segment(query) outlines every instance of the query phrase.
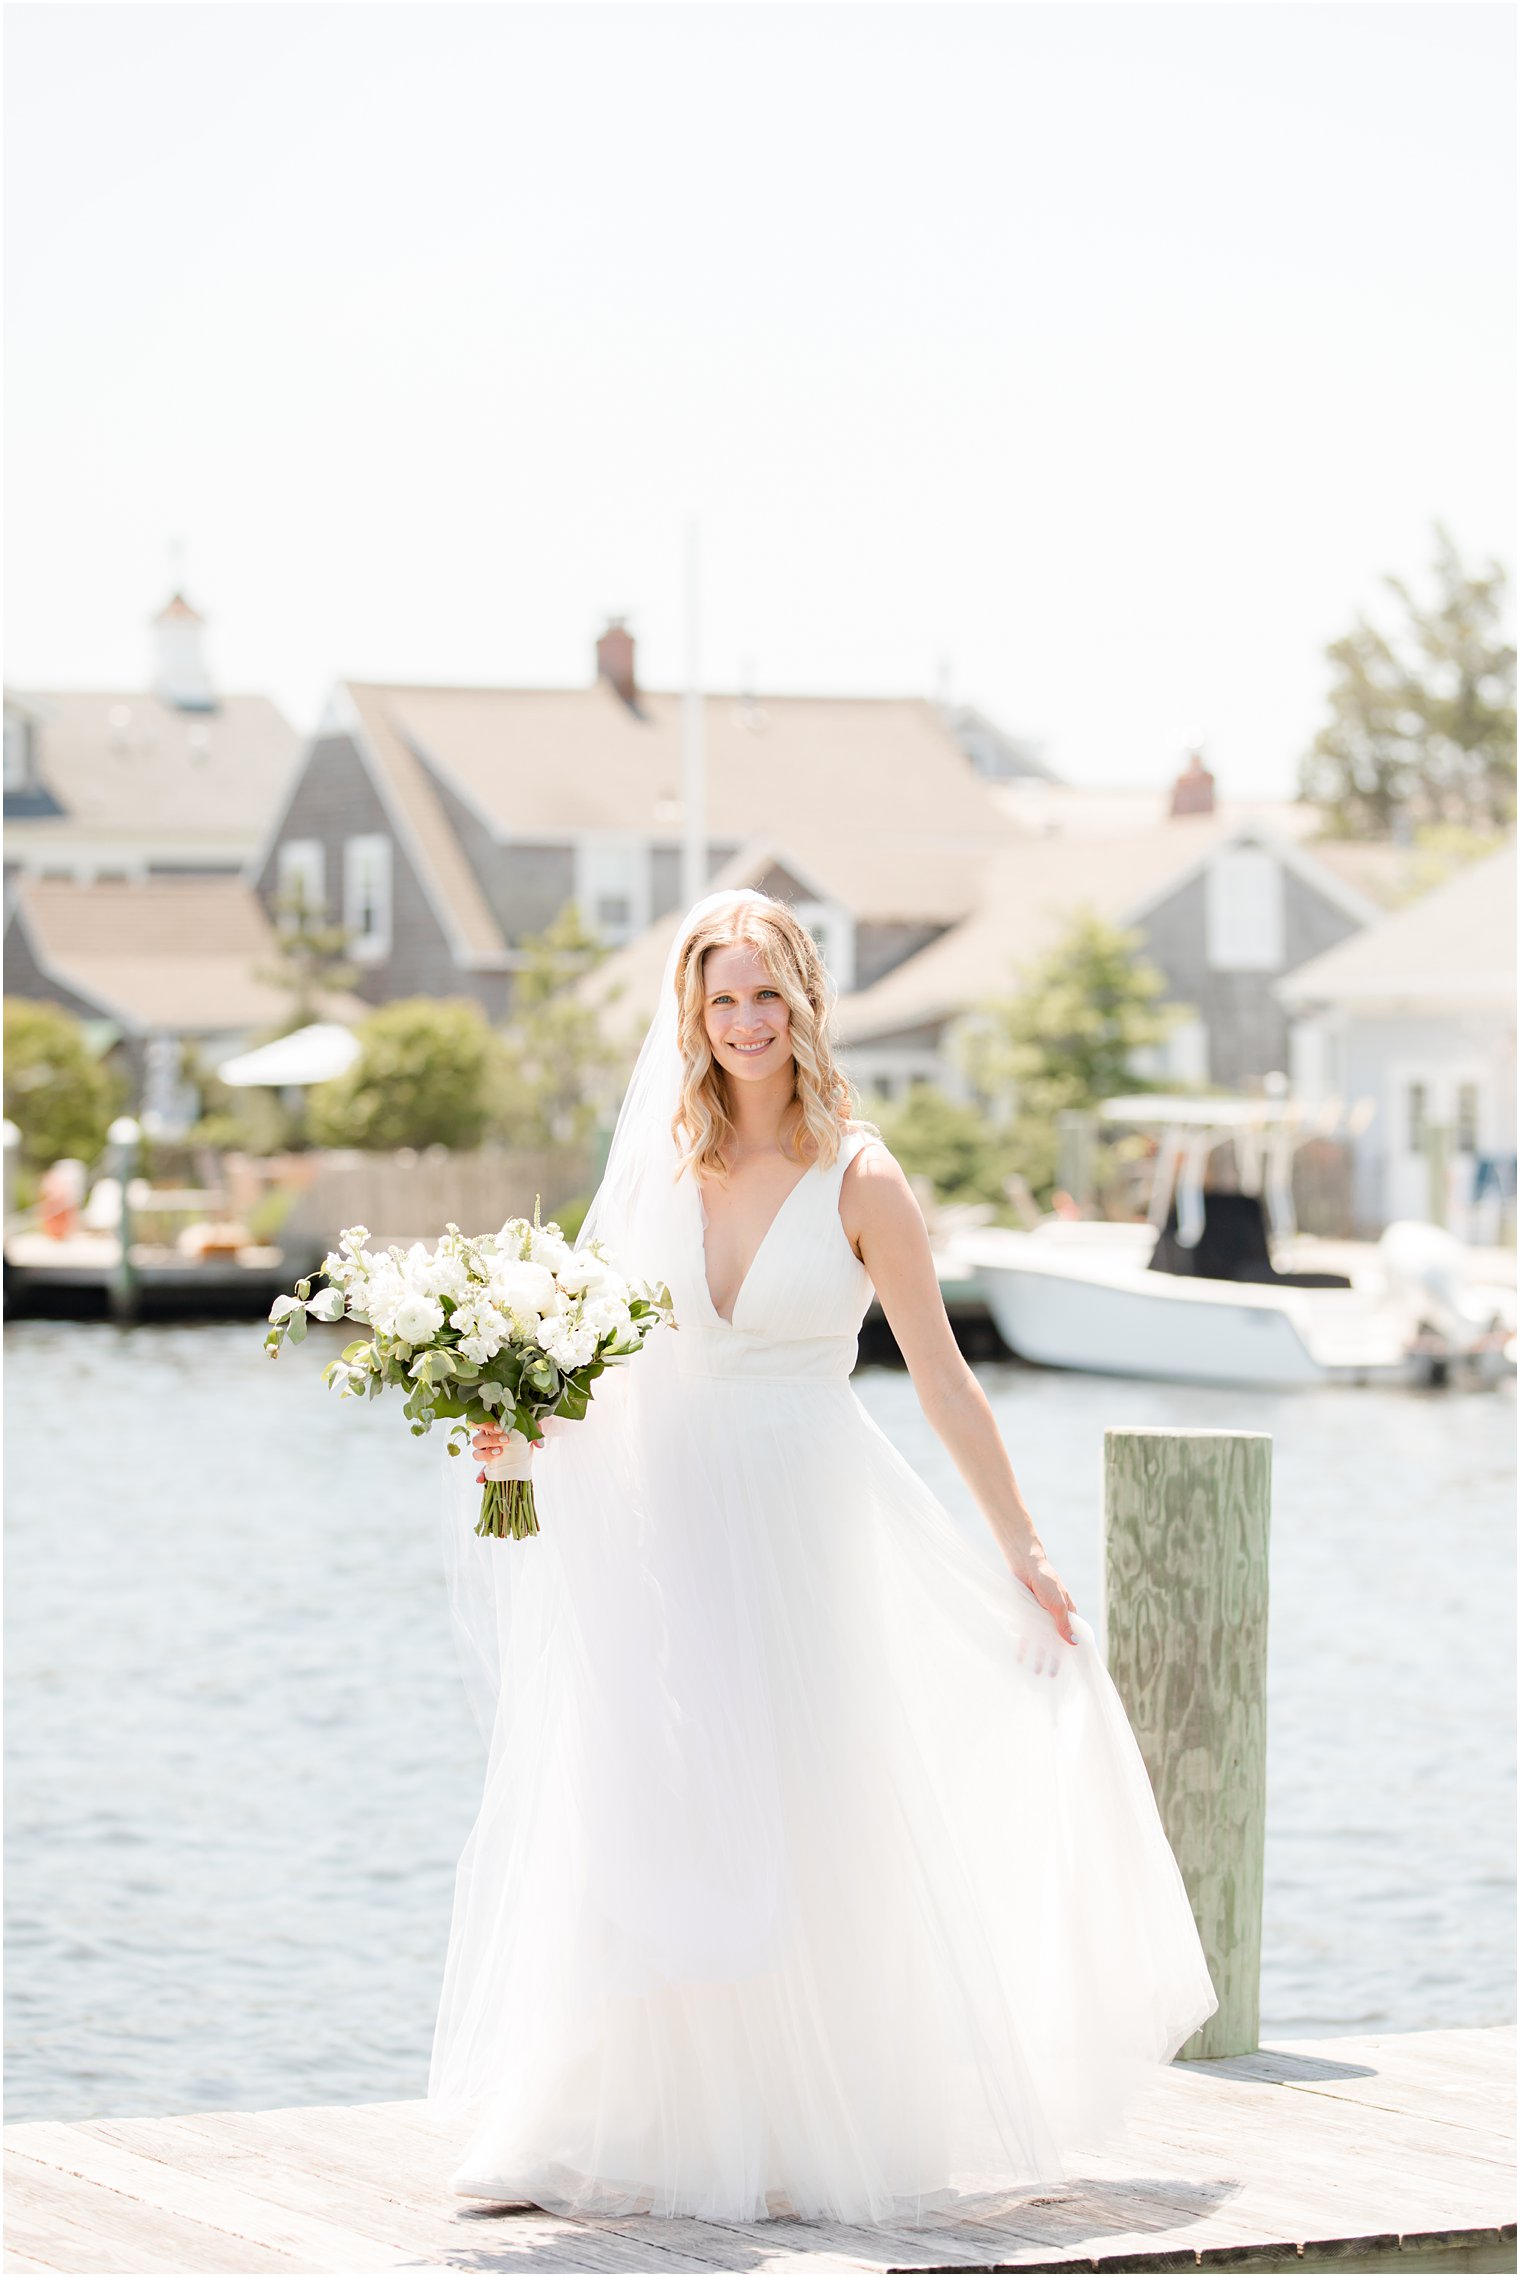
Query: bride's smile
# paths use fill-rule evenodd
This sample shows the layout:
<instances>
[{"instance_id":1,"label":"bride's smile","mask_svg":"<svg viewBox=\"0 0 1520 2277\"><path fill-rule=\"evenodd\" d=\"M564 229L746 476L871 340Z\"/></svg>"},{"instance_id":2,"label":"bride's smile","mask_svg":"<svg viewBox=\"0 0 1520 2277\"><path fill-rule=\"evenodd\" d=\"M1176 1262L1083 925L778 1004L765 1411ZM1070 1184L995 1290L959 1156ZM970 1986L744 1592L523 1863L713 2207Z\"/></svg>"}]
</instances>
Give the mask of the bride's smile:
<instances>
[{"instance_id":1,"label":"bride's smile","mask_svg":"<svg viewBox=\"0 0 1520 2277\"><path fill-rule=\"evenodd\" d=\"M756 948L748 943L712 949L706 958L704 1024L708 1040L719 1066L747 1079L758 1066L789 1080L792 1058L789 1046L790 1015L786 1001Z\"/></svg>"}]
</instances>

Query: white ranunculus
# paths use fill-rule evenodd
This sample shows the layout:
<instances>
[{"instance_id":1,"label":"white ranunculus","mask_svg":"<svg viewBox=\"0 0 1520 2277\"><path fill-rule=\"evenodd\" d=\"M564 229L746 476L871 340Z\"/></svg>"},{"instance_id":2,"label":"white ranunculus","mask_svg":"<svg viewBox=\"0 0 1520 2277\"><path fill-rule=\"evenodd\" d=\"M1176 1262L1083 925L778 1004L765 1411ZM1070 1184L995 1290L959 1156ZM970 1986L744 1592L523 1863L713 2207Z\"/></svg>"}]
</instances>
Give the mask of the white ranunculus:
<instances>
[{"instance_id":1,"label":"white ranunculus","mask_svg":"<svg viewBox=\"0 0 1520 2277\"><path fill-rule=\"evenodd\" d=\"M407 1294L395 1309L392 1333L413 1346L428 1344L443 1326L443 1309L434 1298L418 1294Z\"/></svg>"},{"instance_id":2,"label":"white ranunculus","mask_svg":"<svg viewBox=\"0 0 1520 2277\"><path fill-rule=\"evenodd\" d=\"M559 1231L551 1226L534 1229L529 1248L529 1258L532 1263L557 1272L571 1255L570 1245Z\"/></svg>"},{"instance_id":3,"label":"white ranunculus","mask_svg":"<svg viewBox=\"0 0 1520 2277\"><path fill-rule=\"evenodd\" d=\"M610 1270L592 1250L574 1251L558 1269L558 1278L561 1289L570 1295L588 1293L599 1288Z\"/></svg>"},{"instance_id":4,"label":"white ranunculus","mask_svg":"<svg viewBox=\"0 0 1520 2277\"><path fill-rule=\"evenodd\" d=\"M541 1318L559 1309L559 1297L553 1273L544 1266L528 1262L499 1261L492 1272L489 1283L490 1301L501 1311L529 1321Z\"/></svg>"}]
</instances>

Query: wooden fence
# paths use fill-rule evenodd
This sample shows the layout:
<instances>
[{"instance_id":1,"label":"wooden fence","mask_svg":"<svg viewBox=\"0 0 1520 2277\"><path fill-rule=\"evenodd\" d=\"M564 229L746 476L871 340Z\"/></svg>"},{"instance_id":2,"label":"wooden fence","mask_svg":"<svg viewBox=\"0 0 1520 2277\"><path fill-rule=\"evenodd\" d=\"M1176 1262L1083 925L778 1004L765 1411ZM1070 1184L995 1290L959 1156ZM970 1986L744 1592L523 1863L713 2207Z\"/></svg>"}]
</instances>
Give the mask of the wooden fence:
<instances>
[{"instance_id":1,"label":"wooden fence","mask_svg":"<svg viewBox=\"0 0 1520 2277\"><path fill-rule=\"evenodd\" d=\"M373 1245L436 1239L451 1222L470 1233L494 1231L511 1215L532 1216L537 1197L546 1221L566 1202L588 1199L595 1178L590 1150L485 1148L459 1154L440 1147L384 1153L330 1150L305 1159L312 1170L278 1236L288 1256L325 1252L343 1229L360 1223L369 1229Z\"/></svg>"}]
</instances>

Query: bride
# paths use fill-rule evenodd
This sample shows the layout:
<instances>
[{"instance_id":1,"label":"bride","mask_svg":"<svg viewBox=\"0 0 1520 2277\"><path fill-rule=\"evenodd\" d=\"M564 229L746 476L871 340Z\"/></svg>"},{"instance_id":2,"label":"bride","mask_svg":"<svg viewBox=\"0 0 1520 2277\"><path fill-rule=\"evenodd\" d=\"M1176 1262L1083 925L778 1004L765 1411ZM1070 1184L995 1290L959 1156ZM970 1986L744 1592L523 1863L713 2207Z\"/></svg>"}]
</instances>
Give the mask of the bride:
<instances>
[{"instance_id":1,"label":"bride","mask_svg":"<svg viewBox=\"0 0 1520 2277\"><path fill-rule=\"evenodd\" d=\"M1118 1695L1025 1506L985 1396L952 1340L920 1211L901 1170L870 1125L856 1120L829 1042L829 986L813 939L783 904L748 889L699 900L679 929L587 1224L628 1276L668 1282L676 1325L602 1380L585 1421L554 1426L534 1461L541 1536L519 1545L475 1537L468 1466L449 1465L443 1539L461 1667L489 1749L483 1801L461 1859L427 2094L435 2115L470 2122L455 2193L570 2212L877 2221L976 2194L1058 2183L1216 2005L1187 1897ZM848 1381L873 1287L932 1422L989 1523L969 1540L874 1423Z\"/></svg>"}]
</instances>

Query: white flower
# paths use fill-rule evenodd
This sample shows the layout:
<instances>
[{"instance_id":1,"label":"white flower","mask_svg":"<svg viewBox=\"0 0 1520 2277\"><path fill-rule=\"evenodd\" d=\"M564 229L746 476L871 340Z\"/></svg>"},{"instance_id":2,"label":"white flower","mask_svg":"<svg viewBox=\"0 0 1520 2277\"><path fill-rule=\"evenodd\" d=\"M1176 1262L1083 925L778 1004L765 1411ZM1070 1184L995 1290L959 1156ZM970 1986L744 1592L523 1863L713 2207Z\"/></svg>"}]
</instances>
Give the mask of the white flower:
<instances>
[{"instance_id":1,"label":"white flower","mask_svg":"<svg viewBox=\"0 0 1520 2277\"><path fill-rule=\"evenodd\" d=\"M549 1357L564 1370L572 1370L587 1364L595 1355L598 1339L594 1325L584 1322L579 1324L558 1319L545 1322L539 1330L538 1341Z\"/></svg>"},{"instance_id":2,"label":"white flower","mask_svg":"<svg viewBox=\"0 0 1520 2277\"><path fill-rule=\"evenodd\" d=\"M582 1320L594 1330L599 1340L611 1333L620 1338L631 1328L631 1316L625 1303L599 1295L585 1305Z\"/></svg>"},{"instance_id":3,"label":"white flower","mask_svg":"<svg viewBox=\"0 0 1520 2277\"><path fill-rule=\"evenodd\" d=\"M483 1304L475 1309L462 1309L454 1314L453 1325L461 1331L459 1349L466 1358L482 1365L494 1357L512 1337L512 1323L490 1304Z\"/></svg>"},{"instance_id":4,"label":"white flower","mask_svg":"<svg viewBox=\"0 0 1520 2277\"><path fill-rule=\"evenodd\" d=\"M531 1323L559 1309L559 1296L553 1273L544 1266L527 1262L498 1262L488 1284L492 1303L501 1311Z\"/></svg>"},{"instance_id":5,"label":"white flower","mask_svg":"<svg viewBox=\"0 0 1520 2277\"><path fill-rule=\"evenodd\" d=\"M584 1294L601 1287L610 1270L590 1248L572 1252L557 1270L557 1277L561 1290L570 1295Z\"/></svg>"},{"instance_id":6,"label":"white flower","mask_svg":"<svg viewBox=\"0 0 1520 2277\"><path fill-rule=\"evenodd\" d=\"M520 1217L506 1220L496 1237L499 1252L505 1257L518 1262L528 1256L533 1230L528 1221Z\"/></svg>"},{"instance_id":7,"label":"white flower","mask_svg":"<svg viewBox=\"0 0 1520 2277\"><path fill-rule=\"evenodd\" d=\"M531 1262L557 1273L571 1255L570 1246L557 1227L551 1225L534 1229L528 1251Z\"/></svg>"},{"instance_id":8,"label":"white flower","mask_svg":"<svg viewBox=\"0 0 1520 2277\"><path fill-rule=\"evenodd\" d=\"M398 1337L413 1346L428 1343L443 1326L443 1310L435 1300L424 1295L407 1294L395 1309L392 1332Z\"/></svg>"}]
</instances>

